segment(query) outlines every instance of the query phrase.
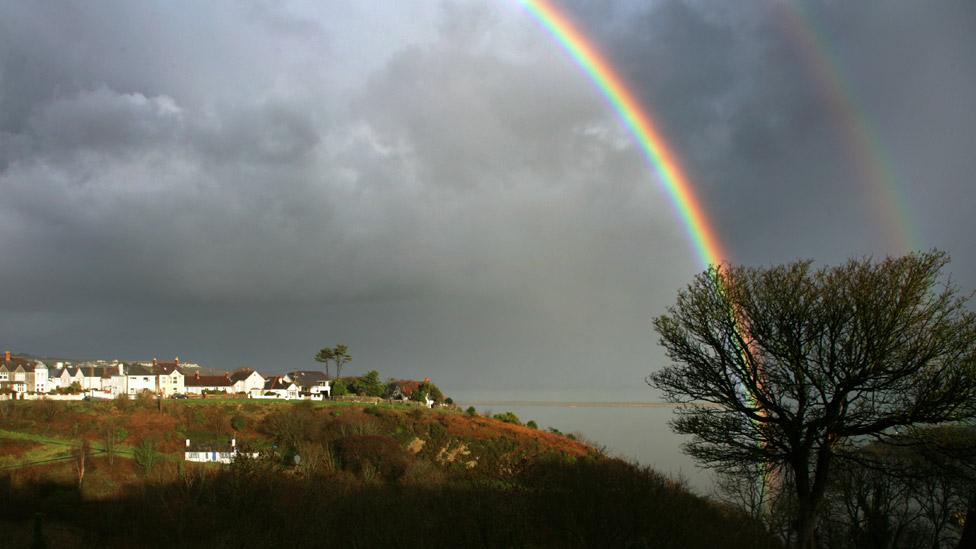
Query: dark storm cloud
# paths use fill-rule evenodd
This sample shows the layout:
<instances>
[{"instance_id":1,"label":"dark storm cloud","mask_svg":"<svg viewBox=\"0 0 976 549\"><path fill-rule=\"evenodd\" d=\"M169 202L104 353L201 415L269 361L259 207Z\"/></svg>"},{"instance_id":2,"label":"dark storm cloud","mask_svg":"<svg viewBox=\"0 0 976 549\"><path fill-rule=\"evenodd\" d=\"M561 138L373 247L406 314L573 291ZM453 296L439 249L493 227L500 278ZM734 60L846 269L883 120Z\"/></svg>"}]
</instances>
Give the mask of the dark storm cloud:
<instances>
[{"instance_id":1,"label":"dark storm cloud","mask_svg":"<svg viewBox=\"0 0 976 549\"><path fill-rule=\"evenodd\" d=\"M687 165L734 261L763 262L809 257L835 261L850 255L897 253L900 238L882 218L894 201L905 203L906 219L895 220L901 225L916 226L914 246L937 246L955 251L966 272L973 263L955 222L933 228L927 221L933 211L962 212L973 204L973 194L966 192L974 165L963 149L976 119L971 99L976 91L976 71L963 68L975 44L973 7L964 3L880 5L870 3L805 2L802 8L786 2L737 3L733 5L666 1L628 13L628 17L604 17L595 26L600 42L649 106ZM864 176L864 165L885 166L895 177L886 182L893 194L879 188ZM861 150L852 140L850 128L863 123L877 150ZM943 200L947 195L966 195L965 205ZM580 14L592 13L593 4L585 4Z\"/></svg>"},{"instance_id":2,"label":"dark storm cloud","mask_svg":"<svg viewBox=\"0 0 976 549\"><path fill-rule=\"evenodd\" d=\"M226 368L257 359L273 370L306 365L315 348L344 339L359 352L356 364L394 375L435 374L450 386L634 384L661 359L648 326L700 266L666 194L613 113L579 69L516 3L424 3L357 6L252 3L228 4L97 4L84 6L8 3L0 7L0 281L1 332L15 349L104 357L178 354ZM641 96L687 166L733 260L764 263L810 256L834 261L853 254L889 251L889 239L870 223L876 199L855 183L833 113L785 30L774 3L662 2L652 4L587 2L566 6ZM957 252L957 263L973 265L957 235L970 232L973 197L962 178L976 168L965 146L973 140L973 72L964 70L960 49L972 46L973 12L889 7L890 17L871 17L866 8L830 3L812 9L852 74L851 85L871 103L865 107L904 174L936 174L929 194L909 186L930 243ZM885 47L904 32L914 44L930 44L938 60L927 62L923 46L891 56ZM924 79L898 72L901 62L924 74ZM926 141L916 142L911 128L921 128Z\"/></svg>"}]
</instances>

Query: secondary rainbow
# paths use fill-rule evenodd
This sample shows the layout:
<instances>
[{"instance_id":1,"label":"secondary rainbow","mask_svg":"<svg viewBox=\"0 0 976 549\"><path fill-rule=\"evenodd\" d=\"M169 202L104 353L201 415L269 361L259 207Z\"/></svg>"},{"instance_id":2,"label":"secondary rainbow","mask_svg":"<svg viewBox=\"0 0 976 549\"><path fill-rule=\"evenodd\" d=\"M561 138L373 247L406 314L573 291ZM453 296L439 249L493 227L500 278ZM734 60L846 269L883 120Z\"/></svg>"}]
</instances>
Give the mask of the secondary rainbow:
<instances>
[{"instance_id":1,"label":"secondary rainbow","mask_svg":"<svg viewBox=\"0 0 976 549\"><path fill-rule=\"evenodd\" d=\"M529 13L549 32L580 66L609 102L635 138L642 152L662 180L689 234L699 258L704 265L721 263L725 258L718 239L706 216L705 212L693 191L692 185L675 155L650 117L611 66L598 51L574 25L547 0L519 0Z\"/></svg>"},{"instance_id":2,"label":"secondary rainbow","mask_svg":"<svg viewBox=\"0 0 976 549\"><path fill-rule=\"evenodd\" d=\"M818 29L817 20L803 2L774 2L787 35L794 41L814 82L825 99L828 106L842 123L840 130L845 143L845 149L853 161L863 182L872 187L872 195L879 198L876 202L879 220L893 238L892 243L899 253L920 248L917 228L913 225L901 183L894 168L895 164L886 152L879 135L873 130L855 93L846 76L843 64L824 38L825 34Z\"/></svg>"}]
</instances>

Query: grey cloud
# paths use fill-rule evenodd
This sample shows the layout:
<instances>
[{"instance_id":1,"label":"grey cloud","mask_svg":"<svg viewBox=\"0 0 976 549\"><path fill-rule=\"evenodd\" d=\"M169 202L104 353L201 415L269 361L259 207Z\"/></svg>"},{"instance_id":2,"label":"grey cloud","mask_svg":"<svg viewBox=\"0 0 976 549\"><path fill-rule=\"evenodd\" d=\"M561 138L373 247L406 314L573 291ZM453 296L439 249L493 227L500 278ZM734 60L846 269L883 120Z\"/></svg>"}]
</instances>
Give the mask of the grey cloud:
<instances>
[{"instance_id":1,"label":"grey cloud","mask_svg":"<svg viewBox=\"0 0 976 549\"><path fill-rule=\"evenodd\" d=\"M292 4L283 9L259 3L66 6L67 11L29 3L3 5L0 20L0 197L0 330L16 349L103 357L177 354L228 368L253 360L275 368L306 367L316 346L344 339L357 351L357 365L392 375L432 374L449 387L636 385L648 370L663 362L648 325L700 267L669 197L608 105L568 56L517 5L450 2L435 7ZM770 3L667 2L657 4L580 2L565 6L635 88L679 154L734 261L769 263L810 256L829 261L891 249L885 232L872 219L879 199L862 185L838 132L845 122L830 107ZM974 76L958 67L974 34L971 7L940 12L898 7L872 18L870 9L825 2L812 8L851 72L856 93L872 99L868 112L905 175L935 174L927 194L910 185L907 192L931 243L953 251L962 273L976 262L961 236L972 233L971 155ZM884 47L903 31L938 55L935 63L917 50L889 57ZM925 72L925 79L899 73L900 62Z\"/></svg>"}]
</instances>

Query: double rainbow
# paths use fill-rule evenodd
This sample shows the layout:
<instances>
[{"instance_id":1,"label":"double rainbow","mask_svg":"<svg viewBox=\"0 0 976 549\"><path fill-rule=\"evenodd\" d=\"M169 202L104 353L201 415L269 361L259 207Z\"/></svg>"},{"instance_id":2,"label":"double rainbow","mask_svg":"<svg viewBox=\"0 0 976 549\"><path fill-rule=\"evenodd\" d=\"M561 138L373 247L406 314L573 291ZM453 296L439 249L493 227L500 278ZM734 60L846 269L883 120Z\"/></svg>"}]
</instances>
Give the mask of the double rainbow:
<instances>
[{"instance_id":1,"label":"double rainbow","mask_svg":"<svg viewBox=\"0 0 976 549\"><path fill-rule=\"evenodd\" d=\"M616 111L636 140L643 154L661 178L689 234L700 261L706 265L720 263L724 258L724 253L713 228L710 224L688 178L675 155L650 117L611 66L579 30L547 0L521 0L522 4L555 38L580 66Z\"/></svg>"}]
</instances>

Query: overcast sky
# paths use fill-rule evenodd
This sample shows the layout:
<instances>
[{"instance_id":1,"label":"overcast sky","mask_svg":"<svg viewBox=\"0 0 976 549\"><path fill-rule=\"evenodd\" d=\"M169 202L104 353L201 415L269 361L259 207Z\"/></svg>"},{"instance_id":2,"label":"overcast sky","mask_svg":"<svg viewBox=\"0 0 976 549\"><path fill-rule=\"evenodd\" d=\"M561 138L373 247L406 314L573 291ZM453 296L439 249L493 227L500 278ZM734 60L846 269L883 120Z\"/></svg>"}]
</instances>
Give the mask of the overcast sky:
<instances>
[{"instance_id":1,"label":"overcast sky","mask_svg":"<svg viewBox=\"0 0 976 549\"><path fill-rule=\"evenodd\" d=\"M378 369L384 377L431 377L446 389L640 387L645 374L667 363L649 326L702 266L663 187L608 104L555 41L514 0L349 2L0 2L0 346L19 352L58 356L133 359L176 356L217 368L252 366L271 372L319 366L310 359L321 346L347 342L354 357L349 373ZM901 253L901 228L907 228L914 246L950 251L954 279L966 290L976 289L976 2L810 2L800 11L775 1L610 2L581 0L560 3L632 86L680 156L732 262L764 265L808 257L828 264L853 256ZM797 23L814 30L823 50L812 57ZM865 175L864 165L886 166L890 177L880 186ZM839 88L824 80L818 54L842 80ZM875 150L857 146L855 129L870 137ZM894 202L902 203L902 218L884 218Z\"/></svg>"}]
</instances>

